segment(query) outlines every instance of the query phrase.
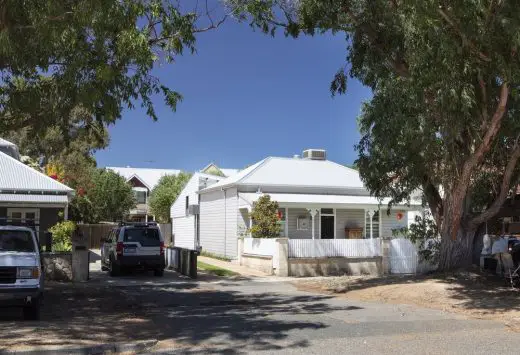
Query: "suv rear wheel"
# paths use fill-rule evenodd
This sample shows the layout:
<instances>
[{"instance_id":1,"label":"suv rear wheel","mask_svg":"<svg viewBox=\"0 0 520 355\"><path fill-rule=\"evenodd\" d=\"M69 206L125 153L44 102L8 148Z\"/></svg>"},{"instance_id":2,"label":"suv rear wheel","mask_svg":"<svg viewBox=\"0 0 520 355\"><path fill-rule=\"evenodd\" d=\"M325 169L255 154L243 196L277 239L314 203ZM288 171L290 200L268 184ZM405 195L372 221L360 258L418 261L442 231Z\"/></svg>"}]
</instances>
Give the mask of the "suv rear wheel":
<instances>
[{"instance_id":1,"label":"suv rear wheel","mask_svg":"<svg viewBox=\"0 0 520 355\"><path fill-rule=\"evenodd\" d=\"M114 262L113 257L110 258L109 270L109 274L112 278L113 277L119 276L120 272L120 268L118 264Z\"/></svg>"}]
</instances>

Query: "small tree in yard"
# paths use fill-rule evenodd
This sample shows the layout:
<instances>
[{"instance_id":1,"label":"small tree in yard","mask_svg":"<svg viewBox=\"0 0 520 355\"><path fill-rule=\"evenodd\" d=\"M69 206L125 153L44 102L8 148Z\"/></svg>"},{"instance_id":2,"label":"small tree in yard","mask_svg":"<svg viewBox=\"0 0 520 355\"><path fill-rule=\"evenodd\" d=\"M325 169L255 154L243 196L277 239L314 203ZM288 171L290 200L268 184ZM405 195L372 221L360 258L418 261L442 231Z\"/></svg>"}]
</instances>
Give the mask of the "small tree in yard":
<instances>
[{"instance_id":1,"label":"small tree in yard","mask_svg":"<svg viewBox=\"0 0 520 355\"><path fill-rule=\"evenodd\" d=\"M52 252L67 252L72 250L72 235L76 229L76 224L71 221L64 221L58 223L49 229L52 234Z\"/></svg>"},{"instance_id":2,"label":"small tree in yard","mask_svg":"<svg viewBox=\"0 0 520 355\"><path fill-rule=\"evenodd\" d=\"M276 201L272 201L269 195L265 195L260 197L254 205L251 213L251 217L253 220L253 225L249 230L254 238L275 238L280 236L281 228L279 223L278 212L279 205Z\"/></svg>"},{"instance_id":3,"label":"small tree in yard","mask_svg":"<svg viewBox=\"0 0 520 355\"><path fill-rule=\"evenodd\" d=\"M122 176L112 171L103 169L96 169L92 171L92 186L88 188L84 197L83 197L92 208L91 222L106 221L118 221L123 219L136 204L134 194L131 187Z\"/></svg>"},{"instance_id":4,"label":"small tree in yard","mask_svg":"<svg viewBox=\"0 0 520 355\"><path fill-rule=\"evenodd\" d=\"M167 175L162 177L156 187L152 191L150 197L149 204L151 212L155 217L156 220L161 223L168 223L170 216L170 208L177 198L191 177L191 174L182 172L177 175Z\"/></svg>"}]
</instances>

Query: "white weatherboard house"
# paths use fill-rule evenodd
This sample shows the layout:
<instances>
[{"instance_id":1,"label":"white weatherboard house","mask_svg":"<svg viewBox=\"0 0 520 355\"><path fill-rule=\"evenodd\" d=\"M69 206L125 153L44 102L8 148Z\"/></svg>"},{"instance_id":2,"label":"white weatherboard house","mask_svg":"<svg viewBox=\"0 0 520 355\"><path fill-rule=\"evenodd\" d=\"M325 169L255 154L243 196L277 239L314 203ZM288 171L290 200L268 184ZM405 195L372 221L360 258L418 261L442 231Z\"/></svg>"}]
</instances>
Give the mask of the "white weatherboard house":
<instances>
[{"instance_id":1,"label":"white weatherboard house","mask_svg":"<svg viewBox=\"0 0 520 355\"><path fill-rule=\"evenodd\" d=\"M197 238L197 232L199 220L198 210L199 204L198 200L199 198L198 191L218 182L226 178L225 177L197 172L192 175L192 176L173 204L170 211L170 216L172 220L172 232L174 236L174 242L175 246L192 250L196 249L198 245Z\"/></svg>"},{"instance_id":2,"label":"white weatherboard house","mask_svg":"<svg viewBox=\"0 0 520 355\"><path fill-rule=\"evenodd\" d=\"M249 215L255 201L264 194L269 194L271 198L279 203L280 209L279 214L282 227L281 237L292 239L344 239L390 237L393 229L407 226L412 213L407 212L421 209L420 204L394 206L391 213L387 215L386 201L381 201L371 196L363 184L357 171L327 160L325 150L305 150L302 158L269 157L249 167L230 177L199 191L200 216L199 227L199 243L203 250L232 258L237 258L237 236L247 236L247 229L252 225Z\"/></svg>"}]
</instances>

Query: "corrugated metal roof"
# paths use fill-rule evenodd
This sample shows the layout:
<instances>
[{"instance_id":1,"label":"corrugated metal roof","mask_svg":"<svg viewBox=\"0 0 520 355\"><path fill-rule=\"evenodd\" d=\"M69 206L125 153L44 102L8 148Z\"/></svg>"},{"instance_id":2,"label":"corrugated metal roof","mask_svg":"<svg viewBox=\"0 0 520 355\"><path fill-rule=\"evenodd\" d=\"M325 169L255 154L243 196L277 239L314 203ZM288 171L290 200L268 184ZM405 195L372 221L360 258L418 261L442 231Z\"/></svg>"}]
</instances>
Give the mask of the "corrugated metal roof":
<instances>
[{"instance_id":1,"label":"corrugated metal roof","mask_svg":"<svg viewBox=\"0 0 520 355\"><path fill-rule=\"evenodd\" d=\"M15 147L17 146L13 143L4 139L0 138L0 146L8 146Z\"/></svg>"},{"instance_id":2,"label":"corrugated metal roof","mask_svg":"<svg viewBox=\"0 0 520 355\"><path fill-rule=\"evenodd\" d=\"M69 200L67 195L39 195L33 194L35 195L23 194L0 194L0 202L19 203L35 203L50 204L54 203L59 204L68 204Z\"/></svg>"},{"instance_id":3,"label":"corrugated metal roof","mask_svg":"<svg viewBox=\"0 0 520 355\"><path fill-rule=\"evenodd\" d=\"M4 153L0 152L0 190L34 191L47 191L68 192L72 192L73 190L67 186L51 178L13 158Z\"/></svg>"},{"instance_id":4,"label":"corrugated metal roof","mask_svg":"<svg viewBox=\"0 0 520 355\"><path fill-rule=\"evenodd\" d=\"M235 185L266 186L314 187L315 188L331 188L365 190L364 185L360 178L358 171L327 160L317 160L290 158L270 157L261 161L231 177L211 186L207 190Z\"/></svg>"},{"instance_id":5,"label":"corrugated metal roof","mask_svg":"<svg viewBox=\"0 0 520 355\"><path fill-rule=\"evenodd\" d=\"M20 160L20 154L17 145L4 139L0 138L0 152L2 152L18 160Z\"/></svg>"},{"instance_id":6,"label":"corrugated metal roof","mask_svg":"<svg viewBox=\"0 0 520 355\"><path fill-rule=\"evenodd\" d=\"M201 190L201 192L208 191L220 188L226 186L230 186L235 185L242 181L246 177L250 174L258 167L264 163L264 162L270 158L267 158L247 168L242 170L235 175L224 179L215 184L214 184L209 187L205 189Z\"/></svg>"},{"instance_id":7,"label":"corrugated metal roof","mask_svg":"<svg viewBox=\"0 0 520 355\"><path fill-rule=\"evenodd\" d=\"M164 169L142 168L120 167L106 167L106 169L109 169L119 174L128 180L135 176L140 180L151 190L156 186L161 178L166 175L176 175L180 173L180 170L174 169Z\"/></svg>"},{"instance_id":8,"label":"corrugated metal roof","mask_svg":"<svg viewBox=\"0 0 520 355\"><path fill-rule=\"evenodd\" d=\"M223 168L219 168L226 177L230 177L235 175L241 170L239 169Z\"/></svg>"}]
</instances>

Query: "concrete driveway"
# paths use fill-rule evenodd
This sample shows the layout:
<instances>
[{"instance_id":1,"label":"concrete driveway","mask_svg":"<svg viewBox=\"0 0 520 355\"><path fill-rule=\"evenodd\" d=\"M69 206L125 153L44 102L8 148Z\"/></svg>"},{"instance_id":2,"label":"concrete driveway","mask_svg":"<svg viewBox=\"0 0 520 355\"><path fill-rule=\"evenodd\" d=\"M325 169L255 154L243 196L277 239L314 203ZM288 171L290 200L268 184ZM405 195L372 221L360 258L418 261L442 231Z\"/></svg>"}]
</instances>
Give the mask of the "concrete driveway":
<instances>
[{"instance_id":1,"label":"concrete driveway","mask_svg":"<svg viewBox=\"0 0 520 355\"><path fill-rule=\"evenodd\" d=\"M56 284L50 285L41 322L22 322L16 313L0 311L0 351L58 348L157 340L157 344L143 352L191 354L196 353L220 353L235 354L258 353L307 354L340 353L364 354L368 353L395 354L409 353L432 354L487 354L491 353L516 354L520 346L520 340L516 333L509 333L501 323L469 319L444 312L405 306L355 302L322 295L298 291L291 283L273 278L242 278L228 279L202 275L200 280L194 281L182 277L172 272L166 272L164 278L157 278L151 274L136 274L114 279L101 272L93 271L91 282L77 285Z\"/></svg>"}]
</instances>

